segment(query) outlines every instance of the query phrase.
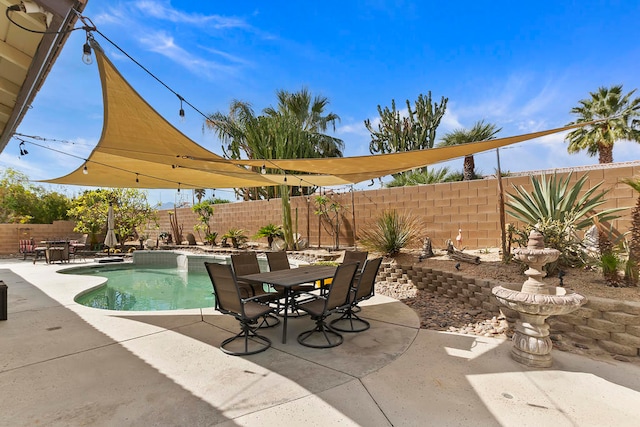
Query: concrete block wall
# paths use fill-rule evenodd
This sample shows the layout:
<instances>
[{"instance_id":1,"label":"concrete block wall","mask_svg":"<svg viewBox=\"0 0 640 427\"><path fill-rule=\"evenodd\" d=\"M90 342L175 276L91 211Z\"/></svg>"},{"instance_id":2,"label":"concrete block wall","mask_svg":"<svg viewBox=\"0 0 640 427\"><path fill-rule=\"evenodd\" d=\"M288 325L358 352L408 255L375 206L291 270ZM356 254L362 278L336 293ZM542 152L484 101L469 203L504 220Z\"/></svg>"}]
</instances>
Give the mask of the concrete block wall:
<instances>
[{"instance_id":1,"label":"concrete block wall","mask_svg":"<svg viewBox=\"0 0 640 427\"><path fill-rule=\"evenodd\" d=\"M415 243L418 248L425 237L430 237L435 248L444 249L446 240L455 238L461 228L464 244L469 250L500 246L500 232L498 183L496 179L483 179L472 181L401 187L349 192L331 196L345 208L341 218L340 247L354 246L360 230L372 224L384 210L395 209L401 212L410 212L420 220L422 228L421 234ZM210 226L221 235L231 228L245 229L248 237L253 236L259 228L269 223L282 224L280 199L267 201L253 201L216 205ZM585 174L589 175L583 191L602 182L601 190L610 190L602 209L616 207L634 208L638 194L620 180L640 175L640 161L609 165L597 165L575 169L570 182L574 183ZM314 213L313 197L291 197L293 223L297 225L297 232L308 239L312 247L318 246L329 247L333 245L333 240ZM183 234L191 232L200 240L193 227L196 223L196 215L188 208L177 209L178 223L183 224ZM509 193L514 193L513 186L521 186L530 190L530 177L522 175L502 178L506 201ZM630 209L621 212L621 218L612 222L614 227L624 233L630 227ZM171 211L160 211L160 226L156 231L170 231L169 215ZM557 169L558 176L565 177L571 169ZM538 175L542 173L552 174L554 170L531 173ZM507 216L506 221L518 225L513 218Z\"/></svg>"},{"instance_id":2,"label":"concrete block wall","mask_svg":"<svg viewBox=\"0 0 640 427\"><path fill-rule=\"evenodd\" d=\"M75 225L75 221L55 221L51 224L0 224L0 254L6 255L13 254L19 254L19 240L33 238L36 243L44 240L65 239L78 239L82 237L82 233L73 232Z\"/></svg>"},{"instance_id":3,"label":"concrete block wall","mask_svg":"<svg viewBox=\"0 0 640 427\"><path fill-rule=\"evenodd\" d=\"M640 302L624 301L593 297L589 297L587 303L579 309L567 315L549 317L550 333L563 334L577 342L600 347L609 353L640 358ZM474 278L451 272L444 272L421 266L393 266L387 263L381 266L377 281L382 281L414 284L417 288L458 300L470 307L482 309L496 315L502 312L510 323L517 319L517 313L500 305L490 292L493 287L502 285L502 282Z\"/></svg>"},{"instance_id":4,"label":"concrete block wall","mask_svg":"<svg viewBox=\"0 0 640 427\"><path fill-rule=\"evenodd\" d=\"M622 301L593 297L588 297L588 303L576 311L567 315L549 318L549 323L552 329L560 331L576 341L592 345L596 344L608 352L628 356L640 356L640 302Z\"/></svg>"},{"instance_id":5,"label":"concrete block wall","mask_svg":"<svg viewBox=\"0 0 640 427\"><path fill-rule=\"evenodd\" d=\"M429 236L435 249L444 249L446 240L455 239L458 229L462 229L464 246L470 249L500 247L500 228L497 179L484 179L471 181L368 190L357 190L331 196L345 208L341 217L340 248L351 247L356 244L359 231L371 225L384 210L395 209L401 212L410 212L420 220L422 229L414 245L419 248L423 239ZM252 238L259 228L269 223L282 224L280 199L221 204L216 205L210 224L212 230L222 235L232 228L243 229L248 237ZM586 173L588 178L584 191L603 181L602 189L610 190L603 208L618 207L634 208L638 196L622 179L640 175L640 161L607 165L597 165L574 169L572 183ZM0 254L9 254L17 252L18 240L31 236L38 240L60 237L78 238L79 234L73 232L74 222L58 221L53 224L0 224ZM319 221L320 217L314 214L315 208L312 197L292 197L291 202L292 218L295 230L308 239L311 246L333 247L334 240ZM183 228L183 236L192 232L200 242L204 237L193 230L198 218L189 208L175 209L176 220ZM160 232L171 231L169 217L175 210L159 211L159 227L149 227L148 232L151 239L156 239ZM503 185L506 200L508 192L513 192L513 184L530 190L530 180L528 176L503 177ZM623 233L630 227L630 209L621 212L622 218L613 221L613 226ZM557 169L558 176L566 176L571 169ZM534 172L530 174L554 173L550 170ZM515 222L508 215L506 222Z\"/></svg>"}]
</instances>

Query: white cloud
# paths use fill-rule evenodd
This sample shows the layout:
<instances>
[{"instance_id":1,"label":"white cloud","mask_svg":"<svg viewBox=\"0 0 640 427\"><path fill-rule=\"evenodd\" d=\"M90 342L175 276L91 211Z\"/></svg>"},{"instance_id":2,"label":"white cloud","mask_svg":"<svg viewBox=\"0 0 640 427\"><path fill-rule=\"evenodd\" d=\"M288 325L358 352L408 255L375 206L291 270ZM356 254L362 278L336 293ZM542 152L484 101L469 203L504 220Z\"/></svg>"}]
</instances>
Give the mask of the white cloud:
<instances>
[{"instance_id":1,"label":"white cloud","mask_svg":"<svg viewBox=\"0 0 640 427\"><path fill-rule=\"evenodd\" d=\"M232 73L235 68L212 61L207 60L194 55L177 44L172 36L163 31L155 31L157 32L146 33L143 37L139 39L140 43L149 50L160 54L188 69L195 74L202 75L212 78L216 72Z\"/></svg>"},{"instance_id":2,"label":"white cloud","mask_svg":"<svg viewBox=\"0 0 640 427\"><path fill-rule=\"evenodd\" d=\"M193 25L204 25L218 29L239 28L249 28L248 24L242 19L234 17L226 17L218 15L206 15L195 13L186 13L172 7L169 1L162 2L149 0L142 0L134 3L134 6L144 15L162 20L166 20L176 23L185 23Z\"/></svg>"}]
</instances>

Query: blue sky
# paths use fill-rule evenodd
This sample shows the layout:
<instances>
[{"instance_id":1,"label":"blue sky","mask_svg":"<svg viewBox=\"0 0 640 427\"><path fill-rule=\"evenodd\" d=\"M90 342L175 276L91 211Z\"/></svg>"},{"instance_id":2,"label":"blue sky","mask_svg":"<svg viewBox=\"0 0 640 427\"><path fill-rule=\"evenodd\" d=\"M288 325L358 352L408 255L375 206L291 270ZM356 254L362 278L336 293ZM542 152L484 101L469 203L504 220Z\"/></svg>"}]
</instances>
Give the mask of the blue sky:
<instances>
[{"instance_id":1,"label":"blue sky","mask_svg":"<svg viewBox=\"0 0 640 427\"><path fill-rule=\"evenodd\" d=\"M329 110L342 117L334 135L345 141L345 156L368 155L370 136L362 122L378 118L377 105L390 106L392 98L400 107L431 90L433 98L449 97L447 112L438 130L438 138L455 128L468 127L483 119L503 128L497 136L508 136L562 126L575 119L568 111L598 87L622 84L625 92L640 87L640 3L636 1L568 1L544 2L476 1L441 2L427 1L285 1L203 2L168 0L115 1L90 0L83 14L91 19L99 30L202 112L226 112L233 98L250 102L257 113L275 102L275 90L296 91L303 87L330 99ZM81 60L84 31L73 31L44 85L17 132L55 140L40 144L85 158L99 140L102 122L102 103L97 65L86 66ZM96 33L95 37L127 80L160 114L200 145L221 155L220 142L209 132L203 130L203 117L186 106L185 121L178 120L179 100ZM562 133L501 149L501 168L512 172L595 164L598 158L567 154ZM79 166L80 160L28 144L29 155L19 157L18 141L12 140L0 156L0 166L18 169L34 180L63 176ZM640 143L620 142L614 147L614 162L640 159ZM477 171L491 175L496 167L496 152L476 155ZM149 190L150 201L174 202L177 197L175 191ZM77 187L53 188L71 195L82 190ZM453 169L462 170L462 158L446 163ZM231 198L231 192L217 191L215 196Z\"/></svg>"}]
</instances>

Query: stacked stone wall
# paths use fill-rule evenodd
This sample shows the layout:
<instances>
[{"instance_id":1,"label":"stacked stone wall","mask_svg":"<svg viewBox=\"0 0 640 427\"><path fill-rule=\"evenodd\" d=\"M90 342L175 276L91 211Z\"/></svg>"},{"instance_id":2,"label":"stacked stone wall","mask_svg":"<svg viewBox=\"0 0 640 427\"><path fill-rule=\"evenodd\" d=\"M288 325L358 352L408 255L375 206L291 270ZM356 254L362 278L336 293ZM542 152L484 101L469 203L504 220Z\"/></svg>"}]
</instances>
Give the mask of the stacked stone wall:
<instances>
[{"instance_id":1,"label":"stacked stone wall","mask_svg":"<svg viewBox=\"0 0 640 427\"><path fill-rule=\"evenodd\" d=\"M563 334L576 342L591 346L598 346L610 353L627 356L640 357L640 302L624 301L593 297L588 297L588 301L583 307L570 314L548 318L551 334ZM495 315L501 313L511 322L517 318L517 313L500 305L491 292L492 288L504 284L501 282L475 278L452 272L445 272L422 266L397 266L386 263L381 266L377 281L395 283L410 283L419 289L457 300L472 308L478 308Z\"/></svg>"}]
</instances>

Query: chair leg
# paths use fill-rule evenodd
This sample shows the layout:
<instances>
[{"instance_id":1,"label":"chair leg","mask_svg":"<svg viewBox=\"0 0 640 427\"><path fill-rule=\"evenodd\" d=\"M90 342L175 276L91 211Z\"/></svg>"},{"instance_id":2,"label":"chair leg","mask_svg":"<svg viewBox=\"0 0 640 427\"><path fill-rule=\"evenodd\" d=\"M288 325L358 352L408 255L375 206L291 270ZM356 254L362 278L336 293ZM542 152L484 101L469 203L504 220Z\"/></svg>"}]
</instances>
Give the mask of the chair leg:
<instances>
[{"instance_id":1,"label":"chair leg","mask_svg":"<svg viewBox=\"0 0 640 427\"><path fill-rule=\"evenodd\" d=\"M325 324L324 319L318 319L316 322L316 327L311 330L303 332L297 336L297 340L301 345L314 348L330 348L338 346L343 343L343 339L342 335L335 331L334 331ZM310 338L320 333L328 344L318 344L310 342ZM332 342L332 336L334 340Z\"/></svg>"},{"instance_id":2,"label":"chair leg","mask_svg":"<svg viewBox=\"0 0 640 427\"><path fill-rule=\"evenodd\" d=\"M257 328L262 329L274 327L280 324L280 319L272 314L268 314L263 317Z\"/></svg>"},{"instance_id":3,"label":"chair leg","mask_svg":"<svg viewBox=\"0 0 640 427\"><path fill-rule=\"evenodd\" d=\"M367 321L358 317L350 306L340 317L330 322L330 328L337 331L350 333L354 332L361 332L366 330L370 328L370 323Z\"/></svg>"},{"instance_id":4,"label":"chair leg","mask_svg":"<svg viewBox=\"0 0 640 427\"><path fill-rule=\"evenodd\" d=\"M271 346L271 342L269 338L257 334L253 328L251 328L249 324L245 322L241 322L241 331L233 337L225 339L220 346L221 351L227 354L235 356L239 356L256 354L265 351ZM233 350L227 346L237 340L242 340L243 346L243 350L239 351ZM250 351L250 343L254 344L258 347Z\"/></svg>"}]
</instances>

